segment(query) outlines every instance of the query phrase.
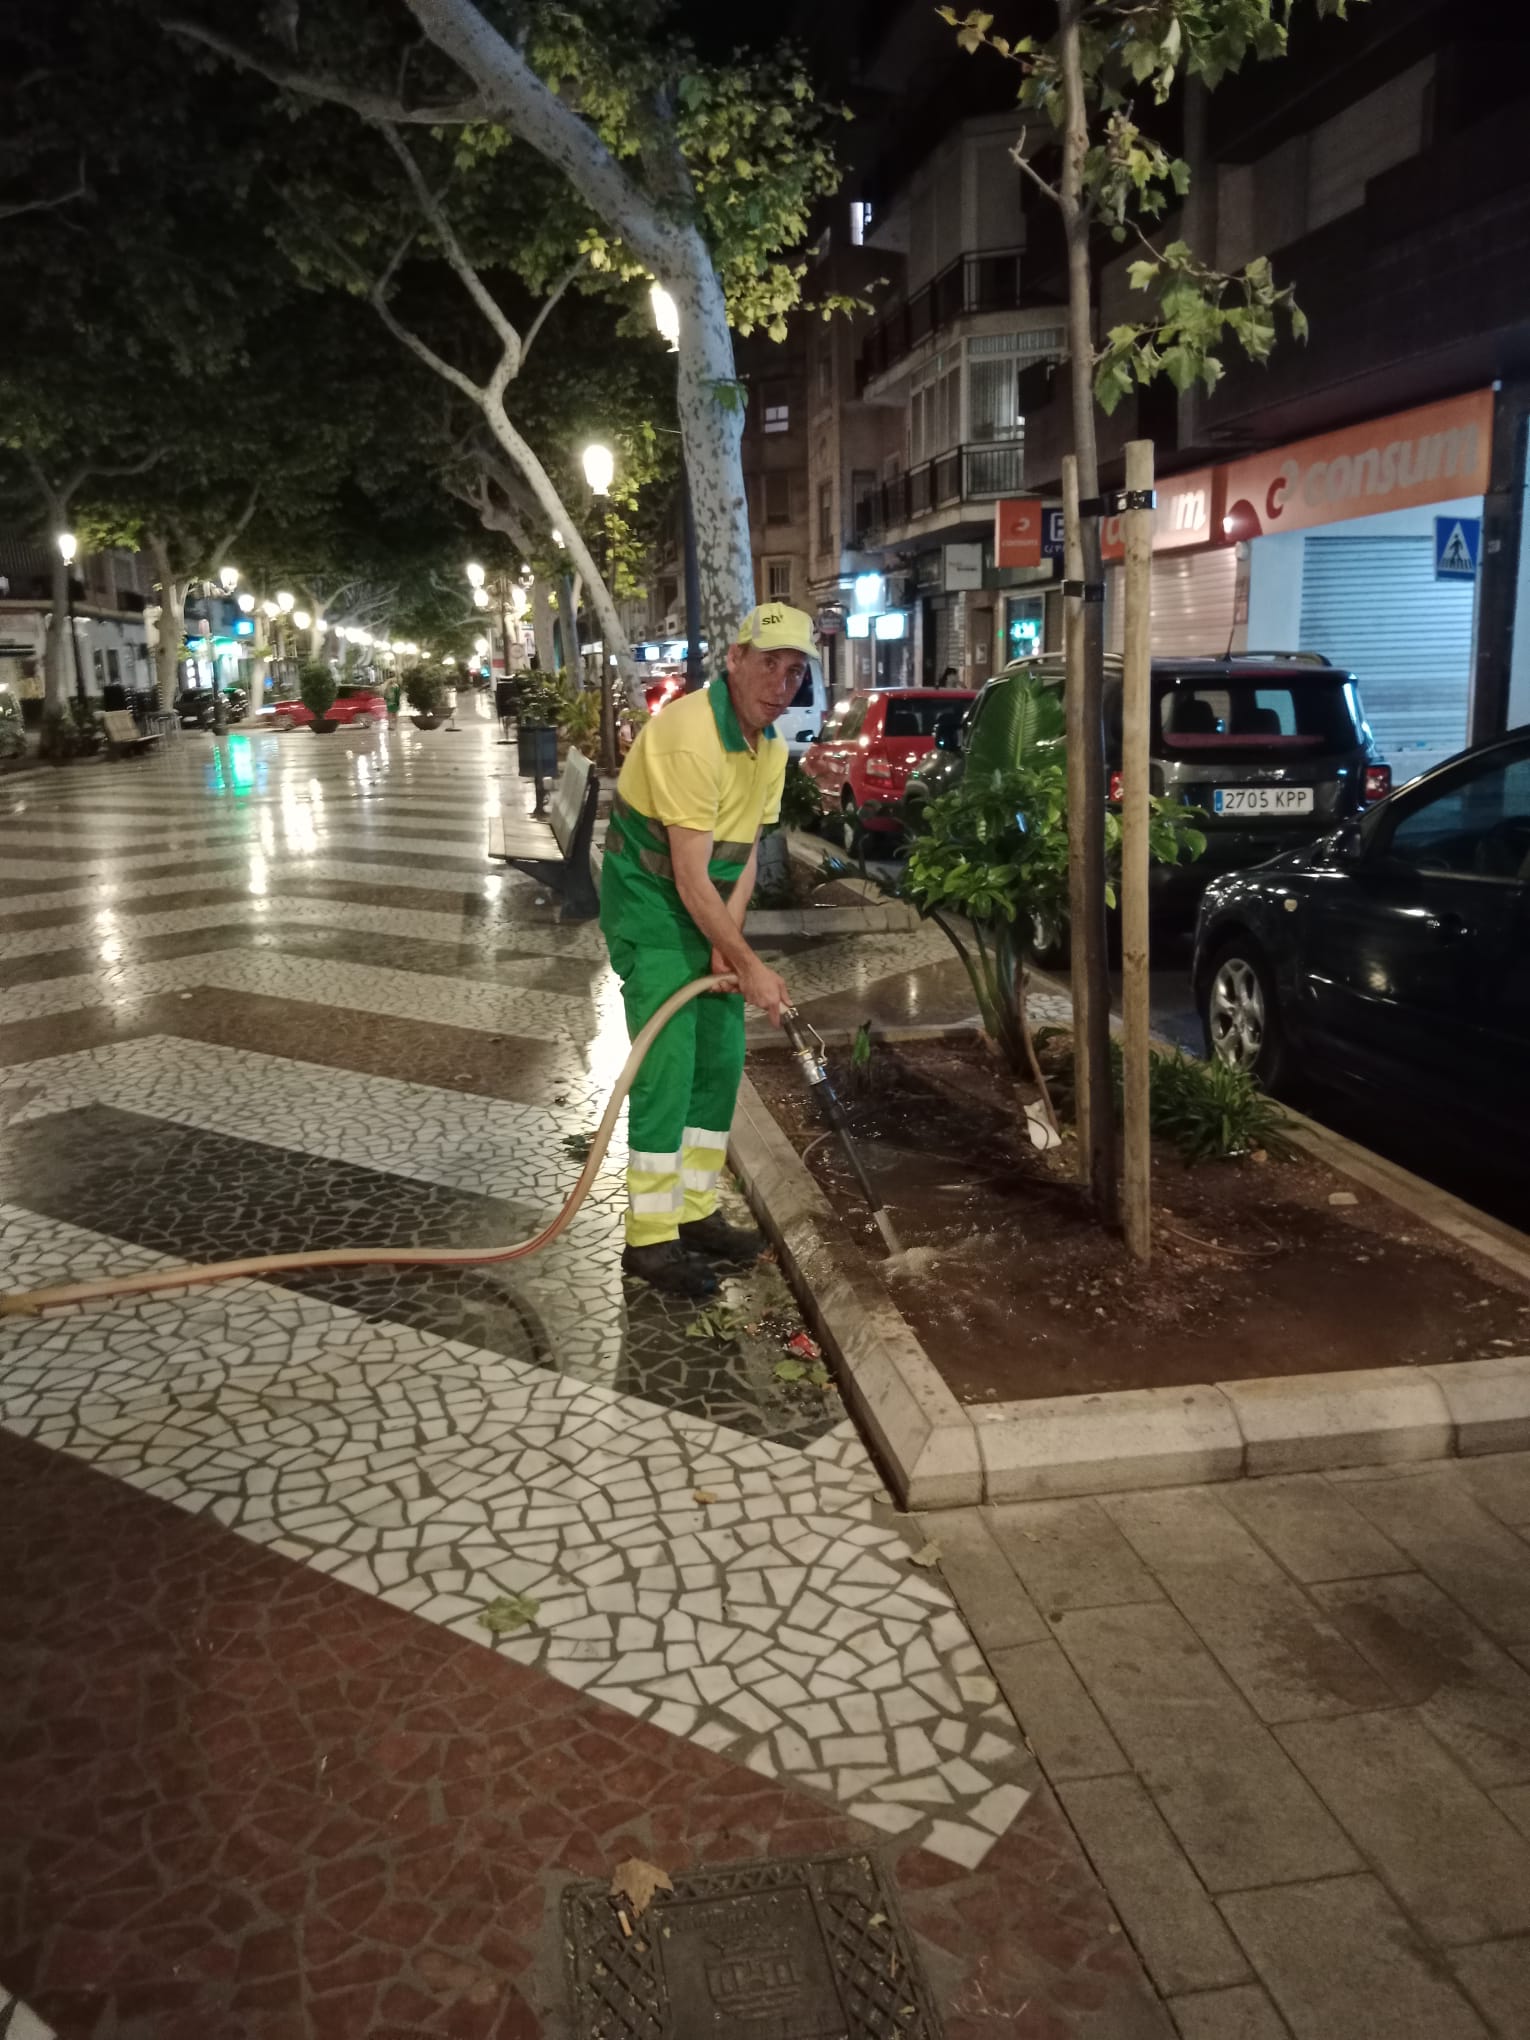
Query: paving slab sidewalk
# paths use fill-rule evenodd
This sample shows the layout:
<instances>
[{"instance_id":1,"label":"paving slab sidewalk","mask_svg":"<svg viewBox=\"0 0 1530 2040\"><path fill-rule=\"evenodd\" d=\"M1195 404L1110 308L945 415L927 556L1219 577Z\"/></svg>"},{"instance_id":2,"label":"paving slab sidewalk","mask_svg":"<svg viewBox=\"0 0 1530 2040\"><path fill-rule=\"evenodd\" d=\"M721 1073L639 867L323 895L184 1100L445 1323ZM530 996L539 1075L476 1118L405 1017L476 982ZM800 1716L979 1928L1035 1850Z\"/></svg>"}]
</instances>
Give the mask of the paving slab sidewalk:
<instances>
[{"instance_id":1,"label":"paving slab sidewalk","mask_svg":"<svg viewBox=\"0 0 1530 2040\"><path fill-rule=\"evenodd\" d=\"M1183 2040L1479 2040L1530 2036L1530 1452L1485 1461L1363 1468L1218 1486L947 1511L924 1519L945 1548L945 1577Z\"/></svg>"}]
</instances>

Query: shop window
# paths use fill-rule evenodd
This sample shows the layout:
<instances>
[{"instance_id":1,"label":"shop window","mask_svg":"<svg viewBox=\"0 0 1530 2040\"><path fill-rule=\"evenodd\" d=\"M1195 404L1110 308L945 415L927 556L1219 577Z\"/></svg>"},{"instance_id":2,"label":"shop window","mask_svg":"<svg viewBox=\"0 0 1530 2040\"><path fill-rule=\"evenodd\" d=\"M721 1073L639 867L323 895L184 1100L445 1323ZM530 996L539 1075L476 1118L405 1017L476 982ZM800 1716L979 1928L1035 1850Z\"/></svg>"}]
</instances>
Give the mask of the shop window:
<instances>
[{"instance_id":1,"label":"shop window","mask_svg":"<svg viewBox=\"0 0 1530 2040\"><path fill-rule=\"evenodd\" d=\"M767 562L767 597L790 602L792 594L792 562L788 559Z\"/></svg>"}]
</instances>

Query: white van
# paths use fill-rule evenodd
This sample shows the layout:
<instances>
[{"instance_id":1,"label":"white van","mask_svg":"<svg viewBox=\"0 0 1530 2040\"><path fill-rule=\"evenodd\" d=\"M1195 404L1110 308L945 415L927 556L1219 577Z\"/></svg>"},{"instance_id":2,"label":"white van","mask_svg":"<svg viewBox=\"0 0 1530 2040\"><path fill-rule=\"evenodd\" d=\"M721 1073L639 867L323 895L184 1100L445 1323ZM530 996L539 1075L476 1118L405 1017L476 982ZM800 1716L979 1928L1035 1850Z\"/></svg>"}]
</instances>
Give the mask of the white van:
<instances>
[{"instance_id":1,"label":"white van","mask_svg":"<svg viewBox=\"0 0 1530 2040\"><path fill-rule=\"evenodd\" d=\"M786 739L790 756L800 758L819 733L828 710L828 698L820 660L815 656L809 659L808 670L790 706L778 720L776 729Z\"/></svg>"}]
</instances>

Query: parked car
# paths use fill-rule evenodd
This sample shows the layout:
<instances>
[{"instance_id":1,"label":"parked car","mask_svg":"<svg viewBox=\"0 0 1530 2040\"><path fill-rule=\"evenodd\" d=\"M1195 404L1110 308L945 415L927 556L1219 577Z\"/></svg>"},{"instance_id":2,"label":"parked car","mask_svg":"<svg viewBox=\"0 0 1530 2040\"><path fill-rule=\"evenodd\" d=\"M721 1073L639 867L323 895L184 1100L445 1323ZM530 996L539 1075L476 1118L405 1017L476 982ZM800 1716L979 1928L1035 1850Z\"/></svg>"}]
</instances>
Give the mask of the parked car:
<instances>
[{"instance_id":1,"label":"parked car","mask_svg":"<svg viewBox=\"0 0 1530 2040\"><path fill-rule=\"evenodd\" d=\"M1193 980L1210 1054L1279 1091L1300 1080L1381 1096L1397 1111L1475 1139L1495 1156L1521 1158L1530 1130L1530 731L1527 726L1446 762L1320 839L1251 871L1221 876L1206 891L1198 915Z\"/></svg>"},{"instance_id":2,"label":"parked car","mask_svg":"<svg viewBox=\"0 0 1530 2040\"><path fill-rule=\"evenodd\" d=\"M1211 877L1257 864L1285 850L1311 841L1383 798L1391 786L1390 769L1381 761L1353 677L1315 653L1256 654L1154 660L1151 671L1150 765L1152 793L1199 808L1205 816L1206 851L1195 863L1152 867L1154 905L1162 910L1191 909ZM986 684L956 737L914 770L903 803L912 827L924 802L958 785L967 769L1000 769L1015 757L1013 682L1034 677L1062 689L1065 668L1054 654L1015 662ZM1121 756L1121 661L1106 657L1104 697L1108 799L1119 801Z\"/></svg>"},{"instance_id":3,"label":"parked car","mask_svg":"<svg viewBox=\"0 0 1530 2040\"><path fill-rule=\"evenodd\" d=\"M175 698L174 711L182 728L212 729L215 721L215 693L211 687L183 688ZM231 723L244 719L248 707L248 696L244 690L231 686L222 688L225 704L225 720Z\"/></svg>"},{"instance_id":4,"label":"parked car","mask_svg":"<svg viewBox=\"0 0 1530 2040\"><path fill-rule=\"evenodd\" d=\"M329 724L361 729L387 725L387 705L382 691L370 682L340 685L326 719ZM279 731L308 727L315 718L300 700L281 700L273 704L272 715L275 728Z\"/></svg>"},{"instance_id":5,"label":"parked car","mask_svg":"<svg viewBox=\"0 0 1530 2040\"><path fill-rule=\"evenodd\" d=\"M837 705L801 758L803 768L819 790L822 814L838 819L851 837L859 826L875 834L896 835L903 830L902 814L875 811L901 801L910 772L944 739L954 743L964 713L975 697L971 690L886 689L858 691Z\"/></svg>"}]
</instances>

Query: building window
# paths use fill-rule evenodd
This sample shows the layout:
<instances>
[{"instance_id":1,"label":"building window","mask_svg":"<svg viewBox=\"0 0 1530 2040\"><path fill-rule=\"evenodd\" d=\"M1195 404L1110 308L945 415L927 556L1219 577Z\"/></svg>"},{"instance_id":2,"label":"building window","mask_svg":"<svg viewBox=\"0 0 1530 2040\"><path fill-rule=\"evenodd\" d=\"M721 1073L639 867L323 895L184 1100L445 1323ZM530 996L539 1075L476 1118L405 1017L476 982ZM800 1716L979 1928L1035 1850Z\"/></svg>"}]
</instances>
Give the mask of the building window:
<instances>
[{"instance_id":1,"label":"building window","mask_svg":"<svg viewBox=\"0 0 1530 2040\"><path fill-rule=\"evenodd\" d=\"M120 671L119 652L115 649L108 649L106 654L108 678L110 684L119 684L121 676Z\"/></svg>"},{"instance_id":2,"label":"building window","mask_svg":"<svg viewBox=\"0 0 1530 2040\"><path fill-rule=\"evenodd\" d=\"M785 401L765 404L763 415L763 431L768 434L789 432L790 427L789 406Z\"/></svg>"},{"instance_id":3,"label":"building window","mask_svg":"<svg viewBox=\"0 0 1530 2040\"><path fill-rule=\"evenodd\" d=\"M825 482L820 485L818 499L818 545L821 553L829 553L833 548L833 499L832 484Z\"/></svg>"},{"instance_id":4,"label":"building window","mask_svg":"<svg viewBox=\"0 0 1530 2040\"><path fill-rule=\"evenodd\" d=\"M792 521L790 476L783 472L772 472L765 475L765 520L767 524L784 524Z\"/></svg>"},{"instance_id":5,"label":"building window","mask_svg":"<svg viewBox=\"0 0 1530 2040\"><path fill-rule=\"evenodd\" d=\"M787 560L771 560L767 564L767 594L769 598L790 601L792 596L792 562Z\"/></svg>"}]
</instances>

